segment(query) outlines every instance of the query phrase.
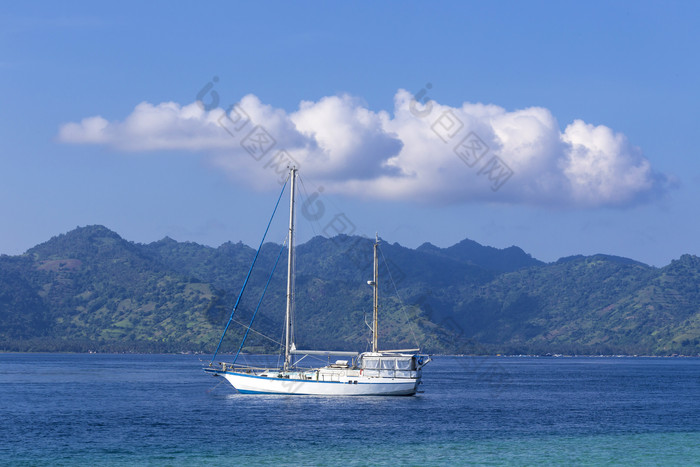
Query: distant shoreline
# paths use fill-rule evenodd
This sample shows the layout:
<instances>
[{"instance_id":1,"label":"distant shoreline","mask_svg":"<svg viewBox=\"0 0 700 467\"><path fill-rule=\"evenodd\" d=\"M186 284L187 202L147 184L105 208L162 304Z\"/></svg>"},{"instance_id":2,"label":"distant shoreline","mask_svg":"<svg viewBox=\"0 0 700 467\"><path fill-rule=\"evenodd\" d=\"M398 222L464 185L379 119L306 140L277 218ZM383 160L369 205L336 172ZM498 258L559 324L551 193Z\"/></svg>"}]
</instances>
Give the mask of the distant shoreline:
<instances>
[{"instance_id":1,"label":"distant shoreline","mask_svg":"<svg viewBox=\"0 0 700 467\"><path fill-rule=\"evenodd\" d=\"M700 358L700 355L684 355L680 354L658 355L637 355L615 354L606 355L598 354L577 354L573 355L561 354L430 354L431 357L445 358L454 357L505 358L503 359L518 358L624 358L657 358L661 359L680 358ZM176 356L180 355L201 356L211 356L211 353L191 352L114 352L92 351L87 352L65 351L22 351L0 350L0 354L27 354L38 355L42 354L53 355L166 355ZM276 353L243 353L240 355L249 357L254 356L276 356ZM222 354L222 356L233 356L233 354ZM217 358L217 360L222 360L222 358Z\"/></svg>"}]
</instances>

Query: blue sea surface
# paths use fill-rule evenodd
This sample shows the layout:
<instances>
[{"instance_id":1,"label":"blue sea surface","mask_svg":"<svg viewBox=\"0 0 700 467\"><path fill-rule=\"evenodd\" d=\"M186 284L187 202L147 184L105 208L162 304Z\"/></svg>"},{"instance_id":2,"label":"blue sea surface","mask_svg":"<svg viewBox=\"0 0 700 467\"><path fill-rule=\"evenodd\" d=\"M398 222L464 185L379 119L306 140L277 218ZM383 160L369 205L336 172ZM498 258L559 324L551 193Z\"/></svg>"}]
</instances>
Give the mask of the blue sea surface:
<instances>
[{"instance_id":1,"label":"blue sea surface","mask_svg":"<svg viewBox=\"0 0 700 467\"><path fill-rule=\"evenodd\" d=\"M0 354L0 464L5 465L390 465L700 465L700 358L611 358L437 357L424 370L423 393L413 397L360 397L270 396L237 394L227 382L204 373L198 356L180 355L28 354ZM265 364L271 357L246 357L250 363Z\"/></svg>"}]
</instances>

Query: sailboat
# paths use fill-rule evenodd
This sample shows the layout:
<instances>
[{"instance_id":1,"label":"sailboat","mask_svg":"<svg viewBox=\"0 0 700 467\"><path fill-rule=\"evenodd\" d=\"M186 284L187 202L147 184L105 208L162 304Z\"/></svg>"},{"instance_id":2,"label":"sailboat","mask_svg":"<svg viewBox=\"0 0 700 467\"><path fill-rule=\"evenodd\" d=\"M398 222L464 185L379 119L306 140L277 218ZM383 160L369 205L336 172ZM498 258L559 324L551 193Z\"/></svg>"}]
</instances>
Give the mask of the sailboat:
<instances>
[{"instance_id":1,"label":"sailboat","mask_svg":"<svg viewBox=\"0 0 700 467\"><path fill-rule=\"evenodd\" d=\"M282 366L277 368L262 368L236 364L237 354L233 363L221 362L214 364L218 349L205 371L217 377L224 377L239 393L252 394L316 395L329 396L368 396L413 395L419 392L423 368L430 360L429 356L420 354L420 349L380 350L378 344L378 310L379 298L378 255L379 239L376 235L373 249L374 255L374 279L367 282L373 289L373 313L371 351L359 352L312 350L297 350L292 338L293 308L293 280L295 181L298 169L291 167L289 177L291 181L290 198L290 212L288 242L287 289L284 337L284 361ZM297 365L305 356L321 356L343 358L319 368L305 368ZM295 356L304 356L296 360Z\"/></svg>"}]
</instances>

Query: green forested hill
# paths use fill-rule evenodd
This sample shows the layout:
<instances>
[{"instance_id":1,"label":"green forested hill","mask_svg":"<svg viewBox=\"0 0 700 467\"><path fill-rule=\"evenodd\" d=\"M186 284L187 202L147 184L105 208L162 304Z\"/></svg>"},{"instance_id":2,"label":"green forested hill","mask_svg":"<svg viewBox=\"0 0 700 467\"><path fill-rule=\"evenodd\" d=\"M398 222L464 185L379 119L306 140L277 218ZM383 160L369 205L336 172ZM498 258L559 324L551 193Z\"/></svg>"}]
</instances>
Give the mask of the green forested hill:
<instances>
[{"instance_id":1,"label":"green forested hill","mask_svg":"<svg viewBox=\"0 0 700 467\"><path fill-rule=\"evenodd\" d=\"M3 277L0 307L3 316L12 316L15 322L38 323L22 327L21 333L1 326L1 332L6 349L31 350L169 350L189 346L203 346L203 339L211 340L216 332L207 319L207 313L220 295L211 285L178 273L150 257L141 246L126 241L104 227L95 226L78 229L31 249L19 258L0 257L0 273ZM26 283L20 296L9 302L3 298L18 296L12 280Z\"/></svg>"},{"instance_id":2,"label":"green forested hill","mask_svg":"<svg viewBox=\"0 0 700 467\"><path fill-rule=\"evenodd\" d=\"M380 274L381 316L380 341L384 348L412 347L419 343L426 351L438 353L469 353L700 354L700 258L688 254L660 269L628 259L603 255L569 257L546 265L515 247L497 249L466 240L444 250L427 243L414 250L383 241ZM129 242L103 226L88 226L57 236L19 256L0 256L0 350L41 351L126 351L137 352L213 351L256 251L241 243L227 243L217 248L165 239L146 245ZM297 248L296 313L296 340L298 348L366 349L369 335L365 321L371 313L371 290L365 283L371 276L372 240L359 237L339 236L334 238L316 237ZM250 333L248 350L274 352L281 337L284 308L286 260L284 253L253 329L262 334ZM250 283L222 349L235 350L281 248L271 243L264 245Z\"/></svg>"},{"instance_id":3,"label":"green forested hill","mask_svg":"<svg viewBox=\"0 0 700 467\"><path fill-rule=\"evenodd\" d=\"M589 257L568 258L543 267L532 268L502 275L483 287L462 286L457 294L463 299L452 311L454 319L475 339L491 347L511 352L524 347L536 352L547 352L555 347L558 352L597 354L623 353L632 354L687 352L697 353L698 327L687 321L689 308L679 303L669 306L668 296L677 296L671 284L655 295L650 295L667 268L660 270L624 259L600 255ZM696 340L691 343L685 342L685 338L677 329L681 323ZM698 308L696 303L694 314L698 316Z\"/></svg>"}]
</instances>

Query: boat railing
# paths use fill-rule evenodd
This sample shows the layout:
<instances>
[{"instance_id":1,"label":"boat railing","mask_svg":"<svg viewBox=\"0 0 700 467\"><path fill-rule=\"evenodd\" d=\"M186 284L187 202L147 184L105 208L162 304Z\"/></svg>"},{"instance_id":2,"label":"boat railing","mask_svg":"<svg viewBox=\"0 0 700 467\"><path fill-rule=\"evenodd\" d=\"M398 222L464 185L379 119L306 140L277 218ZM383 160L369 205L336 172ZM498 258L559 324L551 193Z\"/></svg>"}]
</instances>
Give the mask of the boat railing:
<instances>
[{"instance_id":1,"label":"boat railing","mask_svg":"<svg viewBox=\"0 0 700 467\"><path fill-rule=\"evenodd\" d=\"M257 372L263 372L269 370L270 368L245 365L240 365L232 364L224 362L219 362L219 366L221 367L221 371L233 371L245 373L257 374Z\"/></svg>"}]
</instances>

